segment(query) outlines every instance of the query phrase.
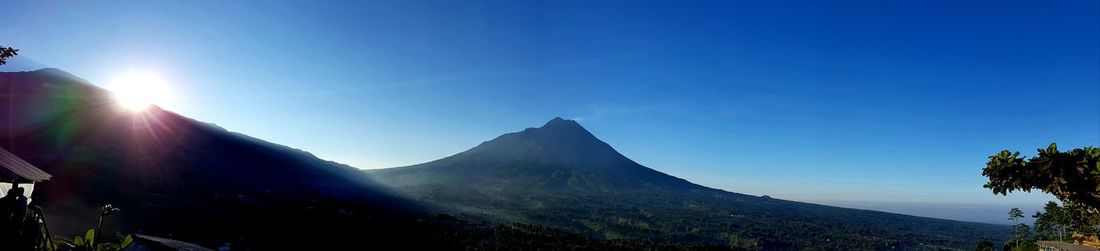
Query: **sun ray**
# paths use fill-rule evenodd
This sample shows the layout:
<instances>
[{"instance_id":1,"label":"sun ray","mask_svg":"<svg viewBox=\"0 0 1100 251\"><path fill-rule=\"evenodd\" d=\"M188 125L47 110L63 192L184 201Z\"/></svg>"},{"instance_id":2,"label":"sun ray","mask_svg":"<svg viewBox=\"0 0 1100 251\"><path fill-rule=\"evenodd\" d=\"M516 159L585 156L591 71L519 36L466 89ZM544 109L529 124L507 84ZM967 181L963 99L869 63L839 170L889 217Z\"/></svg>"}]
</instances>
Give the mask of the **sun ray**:
<instances>
[{"instance_id":1,"label":"sun ray","mask_svg":"<svg viewBox=\"0 0 1100 251\"><path fill-rule=\"evenodd\" d=\"M111 82L111 84L106 88L112 92L112 97L117 106L127 111L136 113L143 112L155 105L163 107L167 105L171 105L175 100L174 93L168 84L159 75L146 72L136 72L125 74Z\"/></svg>"}]
</instances>

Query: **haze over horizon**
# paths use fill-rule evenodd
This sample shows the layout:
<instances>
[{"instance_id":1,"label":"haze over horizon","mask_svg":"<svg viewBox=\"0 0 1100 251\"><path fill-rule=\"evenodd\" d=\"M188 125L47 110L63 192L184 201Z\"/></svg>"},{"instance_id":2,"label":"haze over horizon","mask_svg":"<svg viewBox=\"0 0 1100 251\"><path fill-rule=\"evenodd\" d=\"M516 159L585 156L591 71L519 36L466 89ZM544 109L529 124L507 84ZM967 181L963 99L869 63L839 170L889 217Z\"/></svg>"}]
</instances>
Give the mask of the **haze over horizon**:
<instances>
[{"instance_id":1,"label":"haze over horizon","mask_svg":"<svg viewBox=\"0 0 1100 251\"><path fill-rule=\"evenodd\" d=\"M260 7L210 1L179 3L109 3L16 1L5 5L15 23L0 26L0 40L22 50L14 60L33 60L68 71L102 86L128 71L155 72L172 85L180 101L167 110L263 139L309 151L320 157L362 168L384 168L427 162L457 153L504 133L535 127L556 116L574 119L628 157L648 167L706 186L737 192L803 201L885 210L887 204L910 203L929 205L994 205L1006 212L1008 205L1037 208L1054 197L1043 194L995 196L982 187L981 169L988 155L1007 148L1031 157L1035 149L1056 141L1063 150L1099 143L1100 133L1100 31L1093 28L1100 20L1100 3L1092 1L1045 4L1027 2L867 3L822 6L818 3L715 3L711 6L687 6L657 3L605 2L579 8L579 2L485 3L378 2L349 7L307 3L280 2Z\"/></svg>"}]
</instances>

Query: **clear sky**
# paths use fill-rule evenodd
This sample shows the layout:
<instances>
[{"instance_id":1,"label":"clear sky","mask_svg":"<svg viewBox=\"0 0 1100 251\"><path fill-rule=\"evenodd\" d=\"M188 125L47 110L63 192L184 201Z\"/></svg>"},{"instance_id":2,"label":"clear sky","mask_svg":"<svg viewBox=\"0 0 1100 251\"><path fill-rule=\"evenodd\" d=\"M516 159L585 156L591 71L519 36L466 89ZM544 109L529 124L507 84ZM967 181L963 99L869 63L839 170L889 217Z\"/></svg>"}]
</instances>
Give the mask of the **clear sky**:
<instances>
[{"instance_id":1,"label":"clear sky","mask_svg":"<svg viewBox=\"0 0 1100 251\"><path fill-rule=\"evenodd\" d=\"M330 1L128 1L121 3L7 0L0 26L0 43L21 48L21 57L66 70L99 84L130 71L156 72L176 90L177 102L168 110L364 169L416 164L454 154L500 134L539 125L556 116L576 119L598 136L643 165L702 184L733 191L808 201L862 201L1039 205L1050 196L994 196L980 186L986 181L980 174L987 155L1008 147L1033 156L1035 149L1056 141L1064 148L1100 144L1100 2L1088 0L1048 1L821 1L799 2L767 1L435 1Z\"/></svg>"}]
</instances>

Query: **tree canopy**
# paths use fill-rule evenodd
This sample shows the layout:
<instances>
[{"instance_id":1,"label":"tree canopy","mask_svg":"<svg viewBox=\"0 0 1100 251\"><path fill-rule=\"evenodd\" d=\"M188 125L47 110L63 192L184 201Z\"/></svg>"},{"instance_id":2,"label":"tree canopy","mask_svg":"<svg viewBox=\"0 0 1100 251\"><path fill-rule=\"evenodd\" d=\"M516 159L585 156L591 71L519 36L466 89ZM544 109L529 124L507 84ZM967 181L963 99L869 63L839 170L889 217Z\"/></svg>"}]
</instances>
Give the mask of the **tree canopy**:
<instances>
[{"instance_id":1,"label":"tree canopy","mask_svg":"<svg viewBox=\"0 0 1100 251\"><path fill-rule=\"evenodd\" d=\"M1070 203L1068 202L1061 205L1052 201L1046 204L1043 211L1037 213L1033 216L1035 219L1035 229L1038 239L1043 240L1053 240L1064 241L1069 240L1073 233L1077 233L1087 235L1095 235L1100 234L1100 214L1093 213L1081 208L1079 204Z\"/></svg>"},{"instance_id":2,"label":"tree canopy","mask_svg":"<svg viewBox=\"0 0 1100 251\"><path fill-rule=\"evenodd\" d=\"M1045 205L1043 212L1038 212L1032 216L1035 220L1035 230L1038 238L1044 240L1057 240L1061 241L1068 238L1072 224L1070 216L1067 212L1067 208L1062 208L1057 202L1051 201Z\"/></svg>"},{"instance_id":3,"label":"tree canopy","mask_svg":"<svg viewBox=\"0 0 1100 251\"><path fill-rule=\"evenodd\" d=\"M1009 211L1009 215L1008 219L1013 221L1017 223L1013 227L1013 239L1011 240L1014 244L1015 249L1019 248L1021 240L1028 239L1028 234L1030 233L1030 229L1027 224L1021 223L1018 221L1024 217L1023 211L1018 208L1013 208Z\"/></svg>"},{"instance_id":4,"label":"tree canopy","mask_svg":"<svg viewBox=\"0 0 1100 251\"><path fill-rule=\"evenodd\" d=\"M1038 155L1029 159L1020 156L1019 152L1004 150L990 157L982 174L990 179L983 187L993 190L994 194L1006 195L1014 191L1027 191L1038 190L1052 194L1064 202L1073 203L1080 206L1087 212L1097 213L1100 208L1100 148L1092 147L1077 148L1066 152L1060 152L1057 148L1056 144L1052 143L1045 149L1038 149Z\"/></svg>"},{"instance_id":5,"label":"tree canopy","mask_svg":"<svg viewBox=\"0 0 1100 251\"><path fill-rule=\"evenodd\" d=\"M6 64L6 60L16 55L18 55L18 49L15 49L11 47L6 47L2 45L0 45L0 65L2 65Z\"/></svg>"}]
</instances>

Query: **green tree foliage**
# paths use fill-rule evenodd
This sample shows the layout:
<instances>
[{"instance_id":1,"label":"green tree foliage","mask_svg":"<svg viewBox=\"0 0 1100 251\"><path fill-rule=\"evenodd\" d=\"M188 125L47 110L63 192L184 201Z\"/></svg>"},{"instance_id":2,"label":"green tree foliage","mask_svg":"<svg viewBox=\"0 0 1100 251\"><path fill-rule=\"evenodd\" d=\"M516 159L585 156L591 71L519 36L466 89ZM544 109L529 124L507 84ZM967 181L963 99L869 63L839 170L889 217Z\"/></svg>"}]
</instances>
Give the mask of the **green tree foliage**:
<instances>
[{"instance_id":1,"label":"green tree foliage","mask_svg":"<svg viewBox=\"0 0 1100 251\"><path fill-rule=\"evenodd\" d=\"M7 47L2 45L0 45L0 65L2 65L6 64L6 60L16 55L18 55L18 49L15 49L11 47Z\"/></svg>"},{"instance_id":2,"label":"green tree foliage","mask_svg":"<svg viewBox=\"0 0 1100 251\"><path fill-rule=\"evenodd\" d=\"M1063 241L1069 237L1072 222L1066 208L1060 206L1057 202L1051 201L1046 204L1043 212L1038 212L1032 217L1036 219L1034 225L1037 237L1041 240L1054 240Z\"/></svg>"},{"instance_id":3,"label":"green tree foliage","mask_svg":"<svg viewBox=\"0 0 1100 251\"><path fill-rule=\"evenodd\" d=\"M1091 211L1078 203L1068 202L1064 206L1064 210L1070 223L1069 227L1070 231L1086 235L1091 235L1100 236L1100 212ZM1096 208L1090 208L1094 210Z\"/></svg>"},{"instance_id":4,"label":"green tree foliage","mask_svg":"<svg viewBox=\"0 0 1100 251\"><path fill-rule=\"evenodd\" d=\"M1019 219L1023 218L1023 211L1018 208L1012 208L1009 212L1009 217L1008 219L1017 222L1015 223L1019 223Z\"/></svg>"},{"instance_id":5,"label":"green tree foliage","mask_svg":"<svg viewBox=\"0 0 1100 251\"><path fill-rule=\"evenodd\" d=\"M990 179L983 187L990 189L996 194L1004 195L1014 191L1025 191L1040 190L1054 195L1063 202L1079 204L1082 211L1100 215L1100 166L1100 148L1092 147L1080 148L1065 152L1060 152L1057 148L1056 144L1052 143L1045 149L1038 149L1039 155L1025 160L1019 153L1004 150L990 157L982 174Z\"/></svg>"},{"instance_id":6,"label":"green tree foliage","mask_svg":"<svg viewBox=\"0 0 1100 251\"><path fill-rule=\"evenodd\" d=\"M133 242L132 235L118 236L118 243L100 241L100 243L95 243L97 236L95 229L88 229L83 236L78 235L70 239L65 237L59 236L54 238L58 244L50 249L56 251L118 251L123 250Z\"/></svg>"},{"instance_id":7,"label":"green tree foliage","mask_svg":"<svg viewBox=\"0 0 1100 251\"><path fill-rule=\"evenodd\" d=\"M981 240L977 245L975 249L977 251L993 251L995 247L994 243L988 240Z\"/></svg>"},{"instance_id":8,"label":"green tree foliage","mask_svg":"<svg viewBox=\"0 0 1100 251\"><path fill-rule=\"evenodd\" d=\"M1030 229L1027 224L1018 222L1024 217L1023 211L1018 208L1013 208L1009 211L1009 215L1008 219L1013 221L1017 223L1013 227L1013 238L1010 242L1014 244L1014 248L1020 248L1020 243L1026 240L1030 232Z\"/></svg>"},{"instance_id":9,"label":"green tree foliage","mask_svg":"<svg viewBox=\"0 0 1100 251\"><path fill-rule=\"evenodd\" d=\"M1021 242L1018 246L1014 246L1009 242L1010 243L1005 243L1002 250L1011 251L1037 251L1039 250L1036 242L1032 241L1027 241L1029 242Z\"/></svg>"}]
</instances>

